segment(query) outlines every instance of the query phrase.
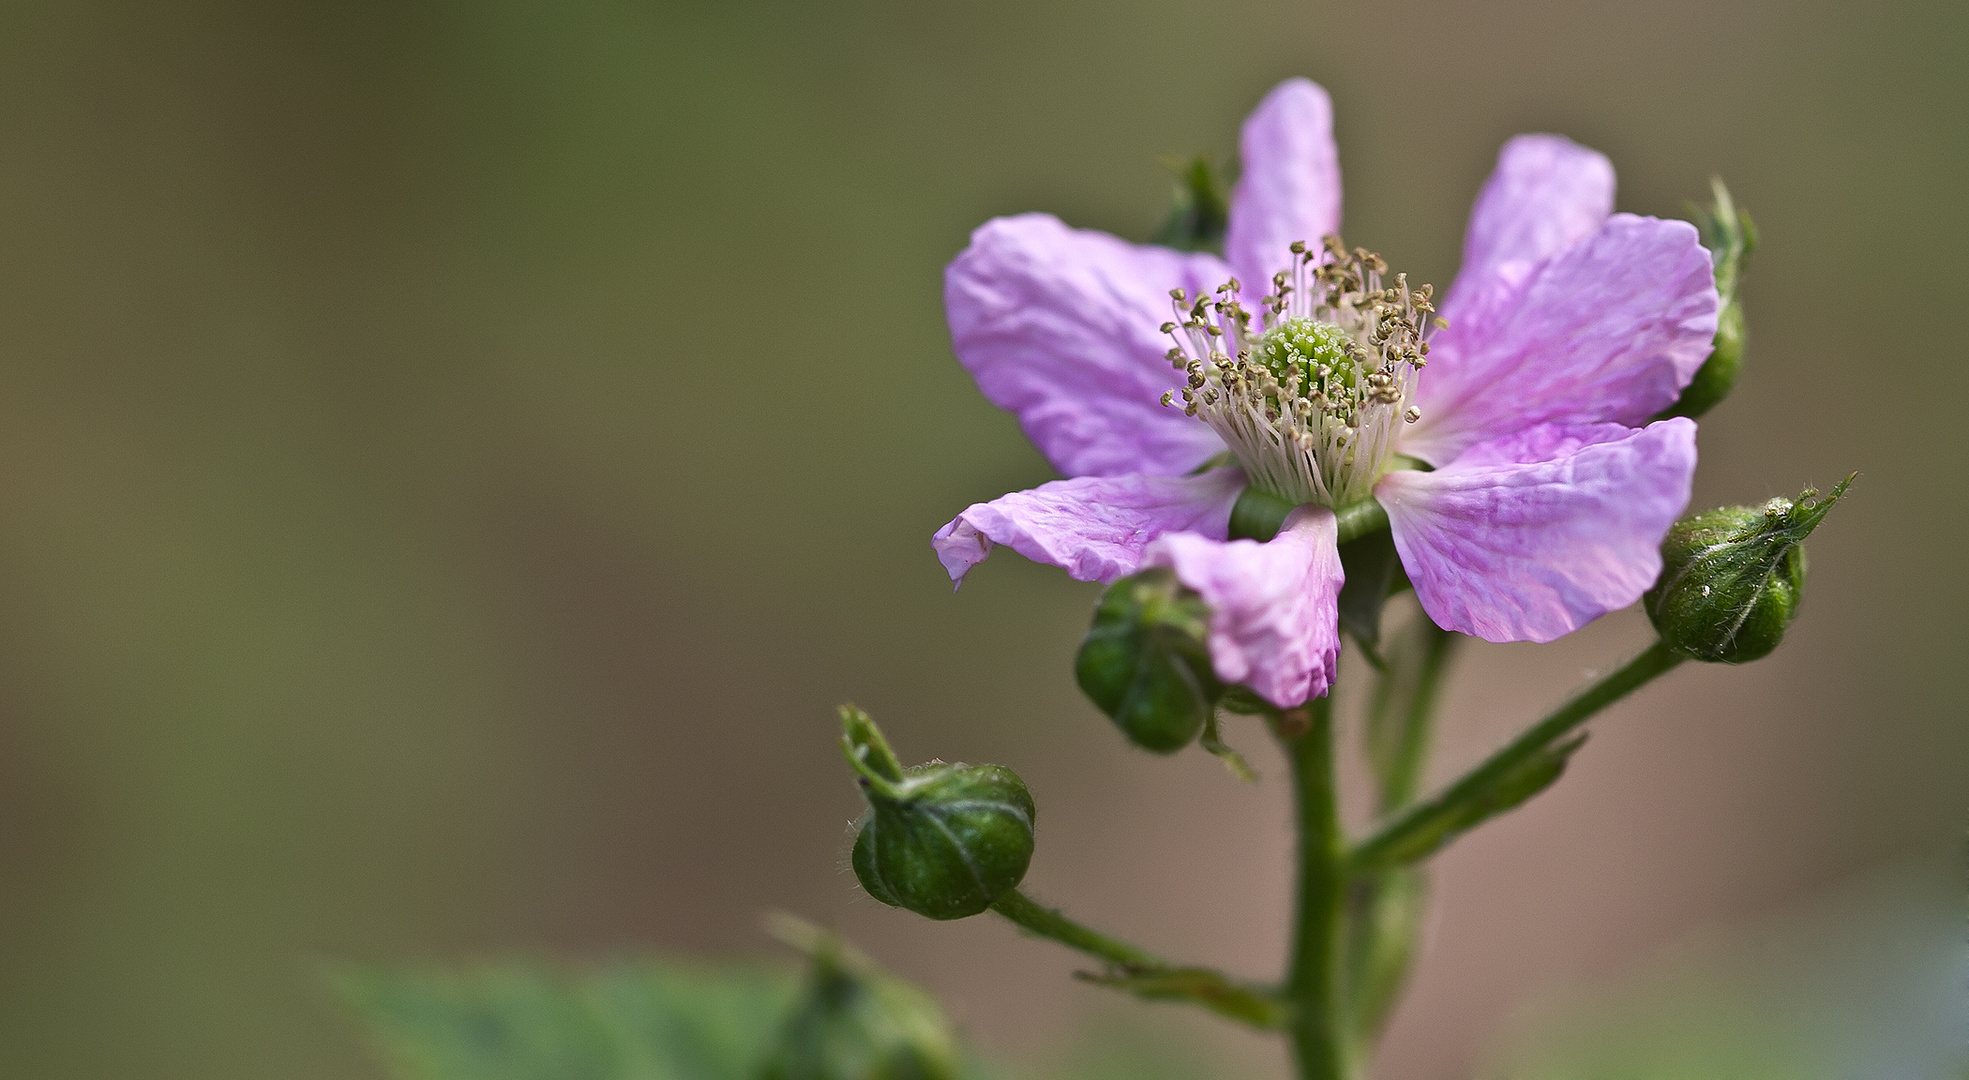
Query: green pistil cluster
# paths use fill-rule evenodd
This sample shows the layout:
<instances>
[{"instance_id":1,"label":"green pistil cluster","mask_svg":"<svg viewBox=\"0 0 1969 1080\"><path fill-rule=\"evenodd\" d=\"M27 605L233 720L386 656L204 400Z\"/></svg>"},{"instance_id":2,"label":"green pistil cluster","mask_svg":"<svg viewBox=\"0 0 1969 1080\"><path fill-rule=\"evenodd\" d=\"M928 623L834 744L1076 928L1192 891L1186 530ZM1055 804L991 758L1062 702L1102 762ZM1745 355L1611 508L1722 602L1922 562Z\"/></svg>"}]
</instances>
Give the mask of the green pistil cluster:
<instances>
[{"instance_id":1,"label":"green pistil cluster","mask_svg":"<svg viewBox=\"0 0 1969 1080\"><path fill-rule=\"evenodd\" d=\"M1328 236L1319 248L1295 242L1290 267L1275 276L1255 315L1244 307L1236 279L1193 299L1182 288L1171 291L1174 318L1160 328L1173 339L1167 357L1186 384L1165 394L1162 401L1210 424L1236 456L1252 486L1296 505L1310 502L1338 508L1366 499L1394 452L1397 429L1419 419L1419 410L1407 404L1416 372L1426 365L1434 291L1427 285L1411 288L1404 274L1387 277L1387 264L1372 251L1346 248L1338 236Z\"/></svg>"},{"instance_id":2,"label":"green pistil cluster","mask_svg":"<svg viewBox=\"0 0 1969 1080\"><path fill-rule=\"evenodd\" d=\"M1265 332L1257 344L1255 358L1266 367L1281 385L1290 385L1296 372L1302 392L1309 397L1318 395L1329 400L1347 395L1359 382L1358 364L1354 354L1361 351L1346 331L1336 324L1300 317L1288 319Z\"/></svg>"}]
</instances>

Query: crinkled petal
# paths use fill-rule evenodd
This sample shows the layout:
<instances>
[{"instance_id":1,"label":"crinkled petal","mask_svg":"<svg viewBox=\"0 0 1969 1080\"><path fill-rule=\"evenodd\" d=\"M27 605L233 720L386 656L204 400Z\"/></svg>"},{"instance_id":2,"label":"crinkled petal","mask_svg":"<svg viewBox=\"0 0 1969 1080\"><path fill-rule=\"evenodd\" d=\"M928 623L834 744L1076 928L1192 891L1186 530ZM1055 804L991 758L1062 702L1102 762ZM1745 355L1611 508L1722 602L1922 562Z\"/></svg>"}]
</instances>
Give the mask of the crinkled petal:
<instances>
[{"instance_id":1,"label":"crinkled petal","mask_svg":"<svg viewBox=\"0 0 1969 1080\"><path fill-rule=\"evenodd\" d=\"M1245 121L1240 140L1242 171L1232 195L1225 246L1227 258L1241 277L1251 298L1264 294L1274 273L1289 267L1291 242L1302 240L1317 247L1323 235L1338 232L1341 216L1341 178L1332 129L1332 106L1324 89L1305 79L1295 77L1274 88Z\"/></svg>"},{"instance_id":2,"label":"crinkled petal","mask_svg":"<svg viewBox=\"0 0 1969 1080\"><path fill-rule=\"evenodd\" d=\"M1394 542L1423 608L1439 626L1493 641L1550 641L1640 598L1662 569L1658 546L1688 501L1696 462L1695 423L1678 417L1637 430L1614 424L1577 426L1541 425L1509 437L1477 445L1448 466L1433 472L1397 471L1382 477L1375 495L1389 513Z\"/></svg>"},{"instance_id":3,"label":"crinkled petal","mask_svg":"<svg viewBox=\"0 0 1969 1080\"><path fill-rule=\"evenodd\" d=\"M1172 343L1158 328L1172 317L1169 290L1181 287L1194 293L1214 289L1231 276L1227 265L1213 256L1131 244L1103 233L1071 229L1049 214L1028 214L986 222L945 272L945 297L954 350L988 400L1014 413L1028 436L1060 472L1068 476L1187 472L1224 448L1208 426L1159 401L1183 380L1164 356Z\"/></svg>"},{"instance_id":4,"label":"crinkled petal","mask_svg":"<svg viewBox=\"0 0 1969 1080\"><path fill-rule=\"evenodd\" d=\"M1556 135L1530 134L1512 138L1501 148L1496 167L1475 202L1467 230L1458 289L1475 287L1506 262L1536 262L1564 250L1595 232L1613 212L1615 185L1614 169L1605 156Z\"/></svg>"},{"instance_id":5,"label":"crinkled petal","mask_svg":"<svg viewBox=\"0 0 1969 1080\"><path fill-rule=\"evenodd\" d=\"M1138 474L1110 477L1082 477L1056 481L969 507L935 534L932 545L955 584L960 584L971 568L986 558L994 544L1003 544L1034 561L1062 567L1075 579L1106 583L1139 569L1145 548L1162 534L1180 531L1221 538L1227 535L1230 511L1246 482L1240 469L1220 468L1185 477Z\"/></svg>"},{"instance_id":6,"label":"crinkled petal","mask_svg":"<svg viewBox=\"0 0 1969 1080\"><path fill-rule=\"evenodd\" d=\"M1640 425L1674 402L1711 351L1719 303L1709 254L1700 246L1696 229L1688 223L1618 214L1589 237L1540 264L1504 264L1483 291L1447 313L1451 326L1432 339L1428 367L1419 374L1415 400L1422 419L1402 434L1401 450L1440 466L1449 463L1469 447L1540 423Z\"/></svg>"},{"instance_id":7,"label":"crinkled petal","mask_svg":"<svg viewBox=\"0 0 1969 1080\"><path fill-rule=\"evenodd\" d=\"M1337 600L1344 577L1337 548L1337 521L1331 510L1308 505L1292 512L1272 541L1262 544L1245 538L1228 542L1189 533L1168 534L1149 548L1144 566L1170 566L1183 584L1197 591L1211 607L1209 644L1214 670L1226 682L1243 684L1275 705L1288 709L1327 692L1335 677L1339 648Z\"/></svg>"}]
</instances>

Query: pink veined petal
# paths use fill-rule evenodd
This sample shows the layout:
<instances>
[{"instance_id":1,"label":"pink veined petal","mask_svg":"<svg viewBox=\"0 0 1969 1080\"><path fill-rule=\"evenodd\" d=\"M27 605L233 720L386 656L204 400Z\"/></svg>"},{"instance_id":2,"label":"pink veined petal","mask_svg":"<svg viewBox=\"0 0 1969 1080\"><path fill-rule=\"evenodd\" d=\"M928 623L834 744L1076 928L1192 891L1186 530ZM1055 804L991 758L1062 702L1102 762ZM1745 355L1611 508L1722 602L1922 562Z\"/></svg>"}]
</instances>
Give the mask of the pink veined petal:
<instances>
[{"instance_id":1,"label":"pink veined petal","mask_svg":"<svg viewBox=\"0 0 1969 1080\"><path fill-rule=\"evenodd\" d=\"M1172 343L1157 327L1172 318L1169 290L1211 291L1231 276L1226 264L1212 256L1130 244L1104 233L1071 229L1049 214L1028 214L989 221L972 233L971 243L945 270L945 298L954 351L989 401L1016 414L1026 434L1058 470L1068 476L1187 472L1224 448L1208 426L1160 403L1161 395L1183 381L1164 356Z\"/></svg>"},{"instance_id":2,"label":"pink veined petal","mask_svg":"<svg viewBox=\"0 0 1969 1080\"><path fill-rule=\"evenodd\" d=\"M1170 566L1183 584L1197 591L1211 607L1209 643L1214 671L1227 683L1241 683L1274 704L1288 709L1327 692L1335 676L1339 649L1337 598L1344 579L1337 548L1337 521L1331 510L1308 505L1292 512L1272 541L1263 544L1247 539L1225 541L1189 533L1169 533L1149 548L1144 566Z\"/></svg>"},{"instance_id":3,"label":"pink veined petal","mask_svg":"<svg viewBox=\"0 0 1969 1080\"><path fill-rule=\"evenodd\" d=\"M1162 534L1182 531L1221 538L1227 535L1230 511L1245 484L1241 470L1221 467L1193 476L1176 477L1140 474L1110 477L1083 477L1056 481L969 507L934 535L932 545L956 585L1000 543L1035 561L1062 567L1076 580L1108 582L1138 570L1145 549Z\"/></svg>"},{"instance_id":4,"label":"pink veined petal","mask_svg":"<svg viewBox=\"0 0 1969 1080\"><path fill-rule=\"evenodd\" d=\"M1303 240L1317 248L1322 236L1338 231L1341 218L1341 180L1337 149L1332 136L1332 106L1324 89L1303 78L1286 80L1271 91L1245 121L1240 140L1242 171L1232 194L1225 247L1228 260L1241 277L1246 296L1255 298L1268 291L1273 274L1289 267L1291 242Z\"/></svg>"},{"instance_id":5,"label":"pink veined petal","mask_svg":"<svg viewBox=\"0 0 1969 1080\"><path fill-rule=\"evenodd\" d=\"M1428 366L1419 376L1414 400L1421 411L1421 420L1401 434L1401 450L1440 466L1451 462L1468 447L1539 423L1640 425L1673 402L1711 352L1719 303L1710 258L1689 223L1617 214L1592 235L1540 264L1503 263L1484 292L1475 294L1449 315L1451 326L1433 338Z\"/></svg>"},{"instance_id":6,"label":"pink veined petal","mask_svg":"<svg viewBox=\"0 0 1969 1080\"><path fill-rule=\"evenodd\" d=\"M1536 262L1556 254L1594 233L1614 211L1615 175L1611 163L1602 155L1557 135L1530 134L1514 137L1501 148L1495 168L1475 202L1466 233L1462 266L1453 292L1482 288L1482 283L1504 262Z\"/></svg>"},{"instance_id":7,"label":"pink veined petal","mask_svg":"<svg viewBox=\"0 0 1969 1080\"><path fill-rule=\"evenodd\" d=\"M1696 462L1695 423L1677 417L1636 430L1613 424L1577 426L1544 425L1473 447L1447 467L1433 472L1395 471L1381 478L1375 497L1388 510L1394 542L1423 608L1440 626L1492 641L1550 641L1637 600L1660 573L1659 543L1688 502Z\"/></svg>"}]
</instances>

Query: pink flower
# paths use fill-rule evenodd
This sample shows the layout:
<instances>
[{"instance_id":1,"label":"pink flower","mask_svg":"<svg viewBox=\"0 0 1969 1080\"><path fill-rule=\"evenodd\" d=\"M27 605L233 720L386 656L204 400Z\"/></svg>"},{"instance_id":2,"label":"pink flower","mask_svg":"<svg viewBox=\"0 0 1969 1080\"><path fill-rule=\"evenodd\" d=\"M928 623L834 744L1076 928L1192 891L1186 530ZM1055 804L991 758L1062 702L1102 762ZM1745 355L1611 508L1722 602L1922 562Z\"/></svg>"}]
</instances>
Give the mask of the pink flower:
<instances>
[{"instance_id":1,"label":"pink flower","mask_svg":"<svg viewBox=\"0 0 1969 1080\"><path fill-rule=\"evenodd\" d=\"M1339 226L1340 182L1328 95L1308 80L1277 86L1245 123L1223 259L1133 244L1034 213L986 222L946 271L946 301L955 351L988 399L1012 412L1065 479L969 507L935 535L932 545L957 583L998 544L1097 582L1164 565L1212 606L1210 649L1218 675L1287 708L1328 691L1337 657L1338 517L1373 500L1385 509L1395 546L1424 609L1440 626L1494 641L1549 641L1637 600L1659 573L1658 544L1687 501L1697 454L1692 420L1647 421L1674 402L1710 352L1719 308L1709 256L1689 223L1612 213L1614 174L1605 157L1556 136L1526 135L1508 141L1471 214L1461 272L1441 306L1448 328L1432 325L1433 297L1367 254L1321 245ZM1227 539L1231 509L1248 484L1299 506L1269 543ZM1239 281L1272 284L1253 310Z\"/></svg>"}]
</instances>

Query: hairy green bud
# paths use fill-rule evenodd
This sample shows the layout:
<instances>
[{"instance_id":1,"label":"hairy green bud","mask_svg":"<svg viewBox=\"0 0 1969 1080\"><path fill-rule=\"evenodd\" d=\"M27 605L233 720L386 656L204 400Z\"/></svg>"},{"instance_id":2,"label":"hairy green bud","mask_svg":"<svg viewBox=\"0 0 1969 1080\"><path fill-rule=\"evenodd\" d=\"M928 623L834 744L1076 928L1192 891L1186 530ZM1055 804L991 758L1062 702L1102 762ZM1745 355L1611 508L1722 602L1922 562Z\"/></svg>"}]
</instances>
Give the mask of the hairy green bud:
<instances>
[{"instance_id":1,"label":"hairy green bud","mask_svg":"<svg viewBox=\"0 0 1969 1080\"><path fill-rule=\"evenodd\" d=\"M1211 665L1206 644L1209 608L1195 593L1183 587L1168 569L1155 569L1117 580L1104 594L1076 658L1076 677L1081 688L1134 744L1157 753L1174 753L1198 738L1222 691Z\"/></svg>"},{"instance_id":2,"label":"hairy green bud","mask_svg":"<svg viewBox=\"0 0 1969 1080\"><path fill-rule=\"evenodd\" d=\"M998 766L934 763L902 769L872 720L853 706L842 706L844 748L868 804L852 851L851 864L865 891L879 902L945 921L979 914L1024 879L1034 848L1035 807L1024 783L1011 770Z\"/></svg>"},{"instance_id":3,"label":"hairy green bud","mask_svg":"<svg viewBox=\"0 0 1969 1080\"><path fill-rule=\"evenodd\" d=\"M1672 527L1662 546L1664 568L1657 585L1644 596L1644 605L1661 638L1676 651L1697 660L1737 664L1759 659L1773 651L1781 641L1800 601L1806 570L1803 542L1846 491L1852 475L1823 497L1809 488L1795 501L1778 497L1759 507L1724 507L1685 517Z\"/></svg>"},{"instance_id":4,"label":"hairy green bud","mask_svg":"<svg viewBox=\"0 0 1969 1080\"><path fill-rule=\"evenodd\" d=\"M1742 274L1757 243L1757 231L1748 214L1736 207L1721 178L1711 178L1714 202L1708 209L1691 205L1692 217L1699 230L1702 243L1711 253L1720 305L1712 352L1675 404L1660 415L1698 417L1723 400L1733 388L1740 373L1747 331L1739 290Z\"/></svg>"},{"instance_id":5,"label":"hairy green bud","mask_svg":"<svg viewBox=\"0 0 1969 1080\"><path fill-rule=\"evenodd\" d=\"M938 1004L926 992L885 972L835 936L791 917L780 917L773 927L779 937L810 955L811 964L806 982L759 1074L760 1080L954 1080L960 1073L957 1043L950 1023Z\"/></svg>"}]
</instances>

